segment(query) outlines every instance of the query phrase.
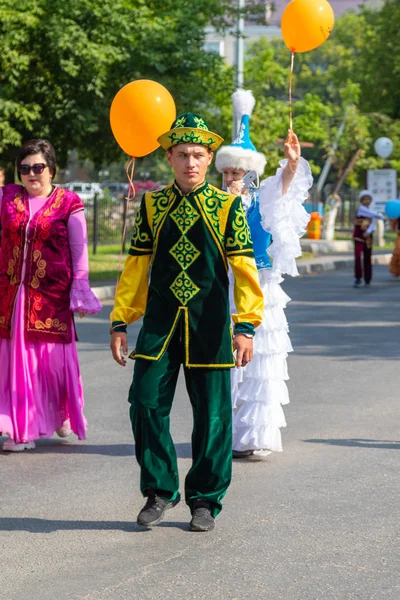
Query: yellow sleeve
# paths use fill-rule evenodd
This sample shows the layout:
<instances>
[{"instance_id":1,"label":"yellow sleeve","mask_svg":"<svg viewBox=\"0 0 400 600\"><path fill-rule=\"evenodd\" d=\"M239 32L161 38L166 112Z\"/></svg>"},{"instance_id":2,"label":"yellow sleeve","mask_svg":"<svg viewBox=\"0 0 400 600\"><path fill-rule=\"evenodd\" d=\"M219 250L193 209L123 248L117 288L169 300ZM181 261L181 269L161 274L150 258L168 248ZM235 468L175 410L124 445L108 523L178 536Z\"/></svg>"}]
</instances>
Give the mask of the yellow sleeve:
<instances>
[{"instance_id":1,"label":"yellow sleeve","mask_svg":"<svg viewBox=\"0 0 400 600\"><path fill-rule=\"evenodd\" d=\"M143 316L145 311L147 301L149 281L149 268L152 256L151 254L141 255L128 255L119 281L117 287L114 303L114 307L110 317L111 322L120 321L127 324L131 324Z\"/></svg>"},{"instance_id":2,"label":"yellow sleeve","mask_svg":"<svg viewBox=\"0 0 400 600\"><path fill-rule=\"evenodd\" d=\"M264 307L264 301L263 294L261 289L256 265L253 257L240 255L228 255L228 259L234 276L234 298L238 314L232 314L233 323L251 323L254 327L258 327L262 322Z\"/></svg>"}]
</instances>

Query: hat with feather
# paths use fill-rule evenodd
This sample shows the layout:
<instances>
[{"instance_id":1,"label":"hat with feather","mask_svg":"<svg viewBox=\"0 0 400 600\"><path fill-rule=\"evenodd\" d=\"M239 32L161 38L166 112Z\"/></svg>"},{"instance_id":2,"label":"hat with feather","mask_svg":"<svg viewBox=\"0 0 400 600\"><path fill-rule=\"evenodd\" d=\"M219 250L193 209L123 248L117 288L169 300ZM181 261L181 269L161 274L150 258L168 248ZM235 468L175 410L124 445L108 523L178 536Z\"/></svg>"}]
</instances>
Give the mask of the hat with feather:
<instances>
[{"instance_id":1,"label":"hat with feather","mask_svg":"<svg viewBox=\"0 0 400 600\"><path fill-rule=\"evenodd\" d=\"M264 155L257 151L251 140L249 128L251 114L255 105L255 99L251 90L238 90L232 94L232 99L236 118L241 120L238 134L234 141L228 146L222 146L218 151L216 155L216 168L220 172L227 168L240 168L247 172L252 170L256 171L259 176L263 174L266 164L266 159Z\"/></svg>"}]
</instances>

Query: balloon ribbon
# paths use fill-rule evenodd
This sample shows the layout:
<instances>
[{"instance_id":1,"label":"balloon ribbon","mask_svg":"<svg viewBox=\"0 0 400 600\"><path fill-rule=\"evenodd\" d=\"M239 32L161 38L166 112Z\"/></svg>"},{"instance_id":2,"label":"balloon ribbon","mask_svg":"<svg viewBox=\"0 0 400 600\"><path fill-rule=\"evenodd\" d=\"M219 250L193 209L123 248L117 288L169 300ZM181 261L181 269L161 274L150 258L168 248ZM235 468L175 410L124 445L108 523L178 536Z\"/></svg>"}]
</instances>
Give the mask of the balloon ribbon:
<instances>
[{"instance_id":1,"label":"balloon ribbon","mask_svg":"<svg viewBox=\"0 0 400 600\"><path fill-rule=\"evenodd\" d=\"M135 159L133 156L126 166L126 171L127 177L129 182L128 193L125 199L126 204L124 214L125 217L123 227L121 248L120 253L118 267L118 273L117 280L121 272L121 269L123 250L126 238L127 223L129 212L130 201L134 199L136 194L133 182L134 173L135 165Z\"/></svg>"},{"instance_id":2,"label":"balloon ribbon","mask_svg":"<svg viewBox=\"0 0 400 600\"><path fill-rule=\"evenodd\" d=\"M294 59L295 54L292 50L291 59L290 77L289 84L289 113L290 123L289 127L291 131L293 129L292 100L292 87L293 77Z\"/></svg>"}]
</instances>

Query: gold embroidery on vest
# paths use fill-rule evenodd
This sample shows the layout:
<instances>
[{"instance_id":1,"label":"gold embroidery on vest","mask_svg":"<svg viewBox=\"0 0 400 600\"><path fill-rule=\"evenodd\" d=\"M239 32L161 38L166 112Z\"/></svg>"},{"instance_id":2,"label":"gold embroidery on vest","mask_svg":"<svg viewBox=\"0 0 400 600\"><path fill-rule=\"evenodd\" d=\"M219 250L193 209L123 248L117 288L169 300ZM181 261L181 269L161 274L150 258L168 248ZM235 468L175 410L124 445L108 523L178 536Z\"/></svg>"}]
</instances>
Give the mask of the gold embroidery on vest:
<instances>
[{"instance_id":1,"label":"gold embroidery on vest","mask_svg":"<svg viewBox=\"0 0 400 600\"><path fill-rule=\"evenodd\" d=\"M169 251L170 253L180 265L183 270L186 270L200 255L200 253L188 238L184 234L173 247Z\"/></svg>"},{"instance_id":2,"label":"gold embroidery on vest","mask_svg":"<svg viewBox=\"0 0 400 600\"><path fill-rule=\"evenodd\" d=\"M233 237L227 237L226 248L232 248L241 249L252 244L251 239L250 230L246 220L245 214L242 205L239 205L236 211L232 226L234 233Z\"/></svg>"},{"instance_id":3,"label":"gold embroidery on vest","mask_svg":"<svg viewBox=\"0 0 400 600\"><path fill-rule=\"evenodd\" d=\"M10 284L12 285L16 285L17 281L15 270L15 268L17 261L19 257L20 250L18 246L13 247L13 256L14 258L9 260L8 265L7 275L10 277Z\"/></svg>"},{"instance_id":4,"label":"gold embroidery on vest","mask_svg":"<svg viewBox=\"0 0 400 600\"><path fill-rule=\"evenodd\" d=\"M174 221L183 235L189 230L200 217L199 213L192 206L185 196L181 201L176 209L172 212L170 216Z\"/></svg>"},{"instance_id":5,"label":"gold embroidery on vest","mask_svg":"<svg viewBox=\"0 0 400 600\"><path fill-rule=\"evenodd\" d=\"M170 287L176 298L185 306L200 290L200 289L183 270L176 278Z\"/></svg>"},{"instance_id":6,"label":"gold embroidery on vest","mask_svg":"<svg viewBox=\"0 0 400 600\"><path fill-rule=\"evenodd\" d=\"M42 258L42 254L39 250L35 250L33 254L33 262L37 262L37 269L32 279L31 286L36 290L39 286L39 279L45 277L46 273L46 268L47 264L45 260Z\"/></svg>"},{"instance_id":7,"label":"gold embroidery on vest","mask_svg":"<svg viewBox=\"0 0 400 600\"><path fill-rule=\"evenodd\" d=\"M170 252L183 270L176 278L169 288L181 304L185 305L201 290L190 278L185 271L200 256L200 252L196 248L185 235L194 224L200 217L199 213L190 203L185 196L183 197L177 208L170 214L171 218L176 224L182 235L176 244L171 248Z\"/></svg>"}]
</instances>

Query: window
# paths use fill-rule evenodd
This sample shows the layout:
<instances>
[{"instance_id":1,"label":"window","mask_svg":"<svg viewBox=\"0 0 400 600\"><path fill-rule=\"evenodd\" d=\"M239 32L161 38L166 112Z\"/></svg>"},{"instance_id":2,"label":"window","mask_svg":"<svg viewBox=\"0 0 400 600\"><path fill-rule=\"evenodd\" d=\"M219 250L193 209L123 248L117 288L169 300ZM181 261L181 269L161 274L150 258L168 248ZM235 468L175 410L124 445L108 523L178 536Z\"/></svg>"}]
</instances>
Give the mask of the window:
<instances>
[{"instance_id":1,"label":"window","mask_svg":"<svg viewBox=\"0 0 400 600\"><path fill-rule=\"evenodd\" d=\"M213 52L219 54L222 58L224 55L224 42L222 41L206 41L204 44L204 50L207 52Z\"/></svg>"}]
</instances>

